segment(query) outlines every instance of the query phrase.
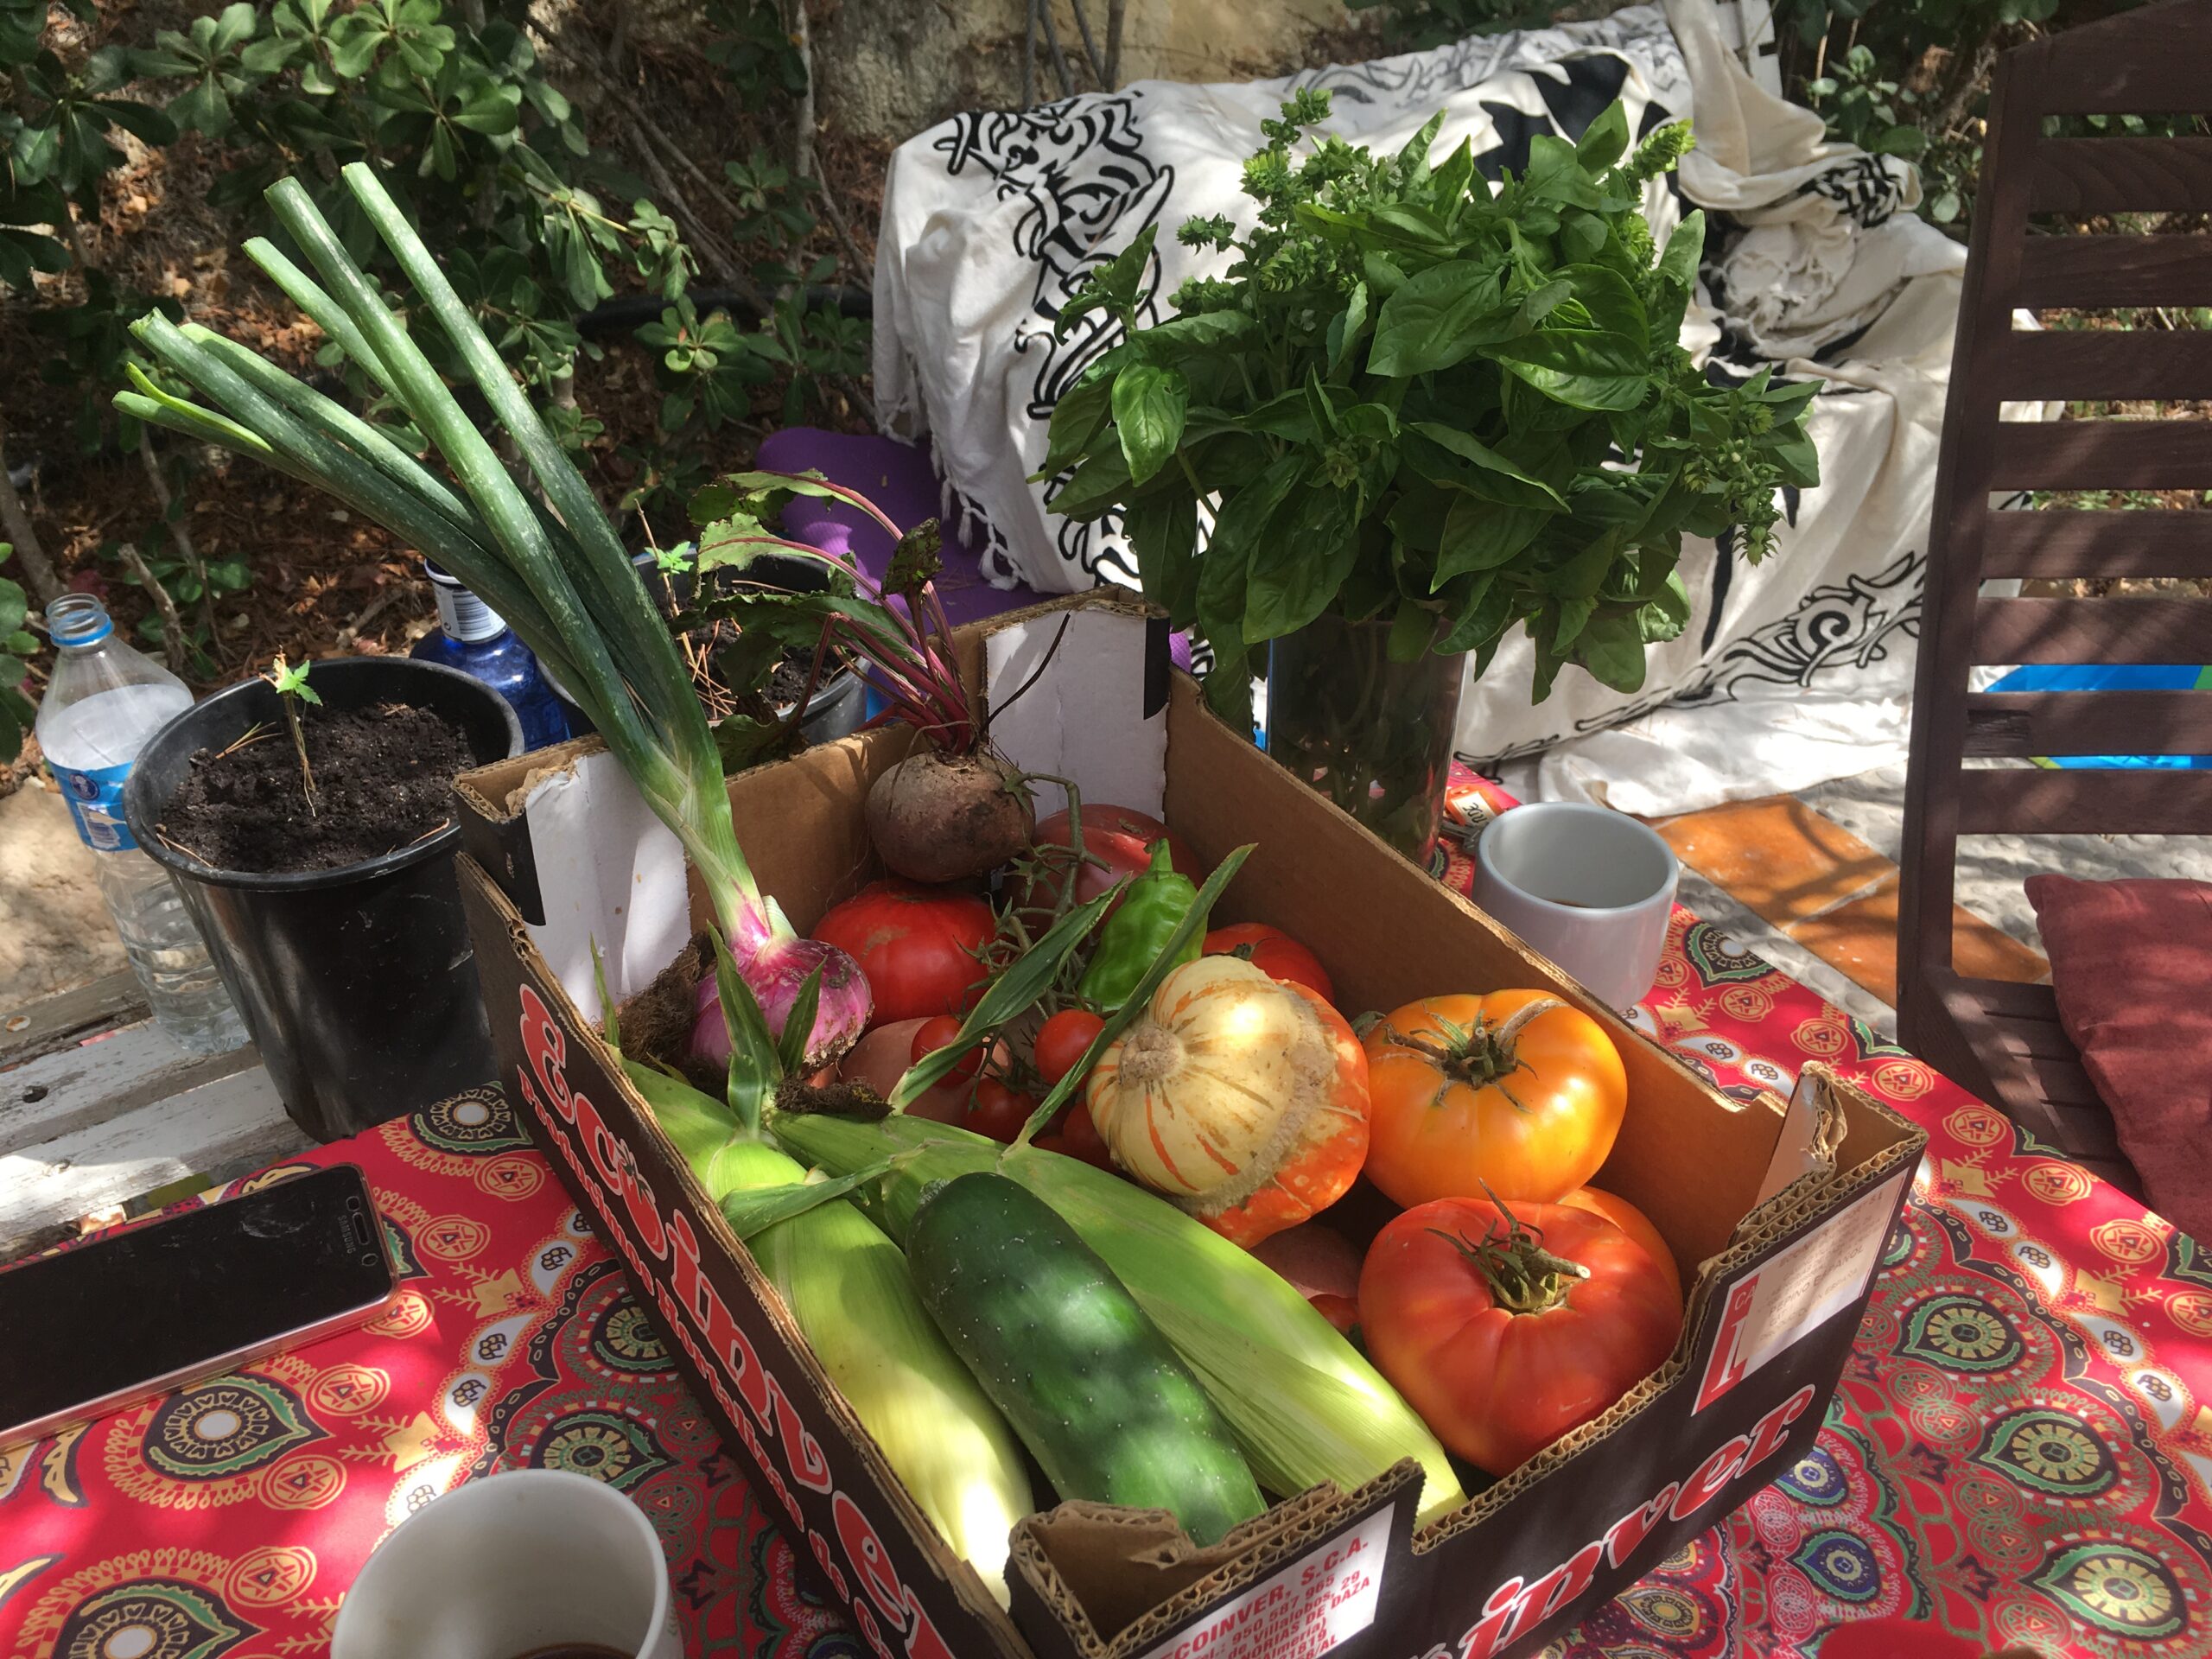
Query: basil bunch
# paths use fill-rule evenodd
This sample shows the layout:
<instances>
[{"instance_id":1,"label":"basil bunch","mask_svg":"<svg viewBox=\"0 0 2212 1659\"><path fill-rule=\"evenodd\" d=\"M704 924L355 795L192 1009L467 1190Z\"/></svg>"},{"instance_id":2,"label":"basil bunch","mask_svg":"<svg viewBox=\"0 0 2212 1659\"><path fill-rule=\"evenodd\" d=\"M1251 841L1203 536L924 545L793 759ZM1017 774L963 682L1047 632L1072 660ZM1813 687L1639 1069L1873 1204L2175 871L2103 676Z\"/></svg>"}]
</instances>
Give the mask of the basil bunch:
<instances>
[{"instance_id":1,"label":"basil bunch","mask_svg":"<svg viewBox=\"0 0 2212 1659\"><path fill-rule=\"evenodd\" d=\"M1630 153L1626 112L1616 104L1576 143L1536 137L1526 171L1491 189L1465 143L1439 165L1427 158L1440 113L1393 159L1307 131L1328 115L1328 94L1308 89L1288 100L1243 174L1258 224L1244 236L1223 215L1185 222L1184 245L1236 253L1225 279L1191 279L1173 296L1177 316L1141 330L1135 317L1153 251L1152 227L1098 272L1059 321L1105 307L1128 333L1055 407L1040 480L1064 476L1049 505L1079 521L1119 511L1148 597L1204 633L1217 652L1208 693L1225 714L1244 705L1251 650L1323 614L1389 620L1392 658L1473 651L1478 673L1516 621L1535 642L1537 701L1569 662L1624 692L1643 684L1646 645L1679 634L1690 609L1676 567L1682 537L1726 534L1754 562L1768 550L1777 486L1816 484L1818 461L1802 424L1813 384L1712 385L1677 341L1705 238L1702 213L1689 213L1659 253L1640 207L1645 181L1671 168L1692 143L1687 123L1656 130Z\"/></svg>"}]
</instances>

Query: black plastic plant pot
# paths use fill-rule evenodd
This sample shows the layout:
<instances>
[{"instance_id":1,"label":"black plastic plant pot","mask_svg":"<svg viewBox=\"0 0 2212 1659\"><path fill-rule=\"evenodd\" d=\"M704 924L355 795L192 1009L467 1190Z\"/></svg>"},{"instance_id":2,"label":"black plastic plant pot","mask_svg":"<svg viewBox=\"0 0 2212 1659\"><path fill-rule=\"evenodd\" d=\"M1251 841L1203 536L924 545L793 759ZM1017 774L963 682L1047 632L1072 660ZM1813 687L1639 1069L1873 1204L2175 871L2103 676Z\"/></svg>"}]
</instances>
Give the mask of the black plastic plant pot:
<instances>
[{"instance_id":1,"label":"black plastic plant pot","mask_svg":"<svg viewBox=\"0 0 2212 1659\"><path fill-rule=\"evenodd\" d=\"M441 830L391 853L338 869L283 874L214 868L166 846L153 832L199 752L221 750L256 724L283 723L278 694L264 680L229 687L177 716L143 749L124 788L124 816L139 845L170 873L294 1122L320 1141L336 1140L492 1080L496 1071L472 946L457 888L458 814ZM311 682L327 710L349 710L393 703L434 710L460 726L478 765L518 754L524 745L517 716L497 692L456 670L415 659L363 657L315 662Z\"/></svg>"}]
</instances>

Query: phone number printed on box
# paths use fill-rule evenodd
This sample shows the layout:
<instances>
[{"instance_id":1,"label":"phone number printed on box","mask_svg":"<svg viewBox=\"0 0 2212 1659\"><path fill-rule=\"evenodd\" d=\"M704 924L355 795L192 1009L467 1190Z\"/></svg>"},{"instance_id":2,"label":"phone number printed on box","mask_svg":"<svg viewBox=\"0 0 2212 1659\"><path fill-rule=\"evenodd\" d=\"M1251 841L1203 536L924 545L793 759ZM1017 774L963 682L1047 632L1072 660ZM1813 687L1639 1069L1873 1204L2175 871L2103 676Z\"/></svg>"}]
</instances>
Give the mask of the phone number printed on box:
<instances>
[{"instance_id":1,"label":"phone number printed on box","mask_svg":"<svg viewBox=\"0 0 2212 1659\"><path fill-rule=\"evenodd\" d=\"M1281 1570L1145 1655L1142 1659L1318 1659L1373 1624L1387 1554L1390 1513L1387 1510Z\"/></svg>"}]
</instances>

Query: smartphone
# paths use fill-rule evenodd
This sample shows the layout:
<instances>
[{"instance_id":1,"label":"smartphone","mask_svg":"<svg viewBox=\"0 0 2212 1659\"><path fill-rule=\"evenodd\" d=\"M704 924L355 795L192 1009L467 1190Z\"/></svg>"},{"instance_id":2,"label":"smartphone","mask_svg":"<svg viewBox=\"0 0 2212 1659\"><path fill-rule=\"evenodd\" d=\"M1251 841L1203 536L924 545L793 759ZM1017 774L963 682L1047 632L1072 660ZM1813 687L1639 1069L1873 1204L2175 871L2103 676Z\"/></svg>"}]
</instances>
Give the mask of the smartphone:
<instances>
[{"instance_id":1,"label":"smartphone","mask_svg":"<svg viewBox=\"0 0 2212 1659\"><path fill-rule=\"evenodd\" d=\"M0 1451L12 1448L368 1319L390 1301L396 1282L366 1180L358 1165L334 1166L0 1270Z\"/></svg>"}]
</instances>

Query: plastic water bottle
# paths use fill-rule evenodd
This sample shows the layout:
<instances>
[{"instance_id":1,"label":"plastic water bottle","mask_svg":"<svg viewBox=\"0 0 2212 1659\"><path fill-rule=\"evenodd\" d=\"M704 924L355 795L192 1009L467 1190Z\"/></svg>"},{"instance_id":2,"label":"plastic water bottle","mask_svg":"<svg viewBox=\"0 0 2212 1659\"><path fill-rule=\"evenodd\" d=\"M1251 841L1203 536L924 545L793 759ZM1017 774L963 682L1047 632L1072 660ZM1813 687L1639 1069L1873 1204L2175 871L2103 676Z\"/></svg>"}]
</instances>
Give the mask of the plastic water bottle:
<instances>
[{"instance_id":1,"label":"plastic water bottle","mask_svg":"<svg viewBox=\"0 0 2212 1659\"><path fill-rule=\"evenodd\" d=\"M178 678L117 637L105 606L92 595L72 594L56 600L45 613L59 658L35 721L36 736L85 843L93 850L100 889L158 1026L181 1046L198 1054L226 1052L249 1039L189 913L167 874L137 846L122 813L123 786L137 756L154 734L193 702L190 691Z\"/></svg>"},{"instance_id":2,"label":"plastic water bottle","mask_svg":"<svg viewBox=\"0 0 2212 1659\"><path fill-rule=\"evenodd\" d=\"M425 571L432 583L441 625L416 643L410 656L460 670L497 690L516 711L526 750L566 741L572 734L565 709L556 697L533 652L482 600L434 563L424 560Z\"/></svg>"}]
</instances>

